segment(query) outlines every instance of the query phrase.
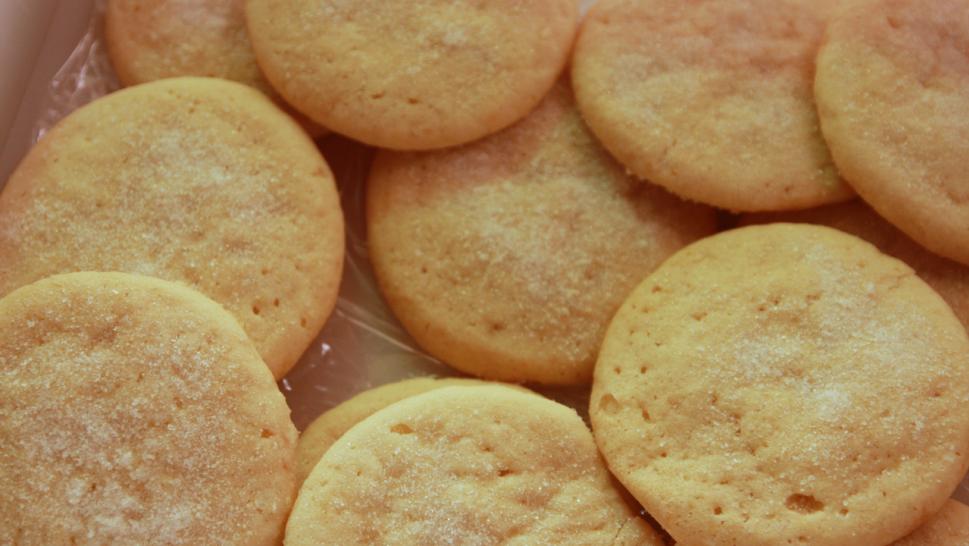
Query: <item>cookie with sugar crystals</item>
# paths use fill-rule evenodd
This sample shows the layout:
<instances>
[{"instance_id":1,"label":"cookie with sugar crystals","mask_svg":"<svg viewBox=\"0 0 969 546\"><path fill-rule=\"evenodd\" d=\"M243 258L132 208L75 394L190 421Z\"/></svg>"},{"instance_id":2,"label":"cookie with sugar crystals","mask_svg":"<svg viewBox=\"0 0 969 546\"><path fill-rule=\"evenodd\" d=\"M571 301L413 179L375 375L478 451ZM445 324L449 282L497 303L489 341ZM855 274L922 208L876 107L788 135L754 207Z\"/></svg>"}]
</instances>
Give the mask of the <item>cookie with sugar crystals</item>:
<instances>
[{"instance_id":1,"label":"cookie with sugar crystals","mask_svg":"<svg viewBox=\"0 0 969 546\"><path fill-rule=\"evenodd\" d=\"M331 171L314 144L296 123L261 93L242 84L211 78L175 78L148 83L118 91L76 110L47 133L18 166L0 195L0 295L49 275L73 271L125 271L186 283L223 305L237 317L277 379L286 374L320 330L335 304L341 275L344 250L343 216Z\"/></svg>"},{"instance_id":2,"label":"cookie with sugar crystals","mask_svg":"<svg viewBox=\"0 0 969 546\"><path fill-rule=\"evenodd\" d=\"M441 388L397 402L363 420L332 445L304 483L286 527L287 546L326 544L501 544L505 543L573 545L610 544L619 536L623 544L658 546L663 544L653 529L627 504L602 463L588 429L575 411L552 401L503 386Z\"/></svg>"},{"instance_id":3,"label":"cookie with sugar crystals","mask_svg":"<svg viewBox=\"0 0 969 546\"><path fill-rule=\"evenodd\" d=\"M912 532L943 506L969 467L969 338L949 306L904 263L881 253L871 244L831 228L802 224L775 224L737 229L693 243L667 260L634 291L612 321L596 366L590 410L596 440L612 472L679 543L712 545L801 543L819 546L890 543Z\"/></svg>"},{"instance_id":4,"label":"cookie with sugar crystals","mask_svg":"<svg viewBox=\"0 0 969 546\"><path fill-rule=\"evenodd\" d=\"M931 251L969 265L969 119L965 116L969 103L969 4L961 0L865 0L851 3L832 20L817 60L816 96L823 130L839 170L864 199L883 217Z\"/></svg>"},{"instance_id":5,"label":"cookie with sugar crystals","mask_svg":"<svg viewBox=\"0 0 969 546\"><path fill-rule=\"evenodd\" d=\"M914 241L881 217L862 201L857 200L800 211L773 213L752 214L741 217L741 224L749 225L776 222L800 222L824 225L852 234L873 244L883 252L901 260L914 269L919 276L943 297L963 324L969 329L969 267L932 253Z\"/></svg>"},{"instance_id":6,"label":"cookie with sugar crystals","mask_svg":"<svg viewBox=\"0 0 969 546\"><path fill-rule=\"evenodd\" d=\"M482 141L454 149L422 153L380 152L374 161L367 187L367 220L370 254L380 288L392 310L421 347L461 371L487 379L563 384L588 383L601 339L610 318L630 290L664 259L684 245L715 231L715 215L711 208L684 202L657 187L633 179L600 147L581 121L568 86L560 83L530 116L511 128Z\"/></svg>"},{"instance_id":7,"label":"cookie with sugar crystals","mask_svg":"<svg viewBox=\"0 0 969 546\"><path fill-rule=\"evenodd\" d=\"M277 545L297 488L293 469L296 433L284 399L252 343L232 315L196 291L165 280L119 273L73 273L51 277L21 288L0 299L0 491L0 543L24 545L73 544L216 544Z\"/></svg>"},{"instance_id":8,"label":"cookie with sugar crystals","mask_svg":"<svg viewBox=\"0 0 969 546\"><path fill-rule=\"evenodd\" d=\"M368 144L393 149L431 149L467 143L495 132L525 116L553 85L568 59L579 13L576 0L492 0L488 2L473 0L246 0L246 17L256 56L267 78L289 103L314 120L335 131Z\"/></svg>"},{"instance_id":9,"label":"cookie with sugar crystals","mask_svg":"<svg viewBox=\"0 0 969 546\"><path fill-rule=\"evenodd\" d=\"M105 13L105 40L112 63L121 82L129 86L165 78L188 76L216 77L240 82L260 90L281 103L281 99L262 74L256 61L246 29L243 8L244 0L108 0ZM325 129L298 115L299 122L314 136L324 133Z\"/></svg>"},{"instance_id":10,"label":"cookie with sugar crystals","mask_svg":"<svg viewBox=\"0 0 969 546\"><path fill-rule=\"evenodd\" d=\"M436 389L453 386L482 386L490 383L477 380L460 378L447 378L419 377L388 384L367 390L338 405L319 416L301 433L297 447L297 473L300 481L305 480L329 447L354 425L379 410L403 399Z\"/></svg>"},{"instance_id":11,"label":"cookie with sugar crystals","mask_svg":"<svg viewBox=\"0 0 969 546\"><path fill-rule=\"evenodd\" d=\"M810 207L850 198L852 191L840 180L821 135L812 93L814 59L831 7L830 2L805 0L602 0L595 4L583 24L575 49L571 72L580 110L594 133L611 152L634 173L686 198L737 211L784 210Z\"/></svg>"}]
</instances>

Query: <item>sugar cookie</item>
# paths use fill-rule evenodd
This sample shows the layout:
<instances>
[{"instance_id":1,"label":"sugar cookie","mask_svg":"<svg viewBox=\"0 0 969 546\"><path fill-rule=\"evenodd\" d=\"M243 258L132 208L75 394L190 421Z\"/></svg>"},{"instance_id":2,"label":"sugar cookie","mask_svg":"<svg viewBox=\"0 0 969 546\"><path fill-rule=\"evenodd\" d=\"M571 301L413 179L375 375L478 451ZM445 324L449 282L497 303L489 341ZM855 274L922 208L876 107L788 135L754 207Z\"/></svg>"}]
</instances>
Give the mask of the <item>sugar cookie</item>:
<instances>
[{"instance_id":1,"label":"sugar cookie","mask_svg":"<svg viewBox=\"0 0 969 546\"><path fill-rule=\"evenodd\" d=\"M337 544L344 546L378 544L546 544L567 545L612 544L614 538L621 535L627 544L662 546L658 536L623 499L601 461L589 431L574 410L540 397L500 386L442 388L394 403L357 424L328 450L302 487L286 528L286 546Z\"/></svg>"},{"instance_id":2,"label":"sugar cookie","mask_svg":"<svg viewBox=\"0 0 969 546\"><path fill-rule=\"evenodd\" d=\"M289 370L319 331L335 304L344 253L343 219L333 178L325 161L303 131L259 92L237 83L207 78L180 78L157 81L119 91L77 110L52 129L21 162L0 196L0 295L51 274L81 270L134 272L187 283L223 305L239 319L277 379Z\"/></svg>"},{"instance_id":3,"label":"sugar cookie","mask_svg":"<svg viewBox=\"0 0 969 546\"><path fill-rule=\"evenodd\" d=\"M799 209L847 199L853 192L839 179L820 132L812 95L813 62L830 6L814 0L599 0L584 21L576 46L572 72L579 107L594 133L612 153L634 173L687 198L738 211Z\"/></svg>"},{"instance_id":4,"label":"sugar cookie","mask_svg":"<svg viewBox=\"0 0 969 546\"><path fill-rule=\"evenodd\" d=\"M894 543L893 546L969 546L969 507L951 499L946 504L942 511L913 533L907 537Z\"/></svg>"},{"instance_id":5,"label":"sugar cookie","mask_svg":"<svg viewBox=\"0 0 969 546\"><path fill-rule=\"evenodd\" d=\"M173 77L190 76L216 77L239 82L260 90L282 105L282 100L264 77L256 61L247 33L243 11L244 0L108 0L105 13L105 40L110 58L120 81L127 86ZM297 120L314 136L325 133L325 129L298 114Z\"/></svg>"},{"instance_id":6,"label":"sugar cookie","mask_svg":"<svg viewBox=\"0 0 969 546\"><path fill-rule=\"evenodd\" d=\"M267 78L289 103L314 120L335 131L372 145L397 149L429 149L461 144L492 134L526 115L552 86L567 61L577 23L576 0L489 0L357 0L350 2L335 0L246 0L246 14L256 56Z\"/></svg>"},{"instance_id":7,"label":"sugar cookie","mask_svg":"<svg viewBox=\"0 0 969 546\"><path fill-rule=\"evenodd\" d=\"M108 0L105 14L105 39L112 62L119 78L124 85L134 85L160 79L183 76L202 76L228 79L248 85L270 95L273 91L259 69L248 38L243 11L243 0Z\"/></svg>"},{"instance_id":8,"label":"sugar cookie","mask_svg":"<svg viewBox=\"0 0 969 546\"><path fill-rule=\"evenodd\" d=\"M745 225L775 222L799 222L825 225L859 237L873 244L882 252L900 259L908 265L947 302L964 326L969 328L969 267L934 254L930 252L883 219L861 200L794 212L753 214L741 217L741 223Z\"/></svg>"},{"instance_id":9,"label":"sugar cookie","mask_svg":"<svg viewBox=\"0 0 969 546\"><path fill-rule=\"evenodd\" d=\"M368 187L367 218L371 257L382 293L407 330L426 351L464 372L491 379L561 384L589 382L597 350L609 319L635 284L678 248L716 230L713 210L685 203L654 186L633 180L598 146L581 121L567 86L560 84L535 112L514 127L480 142L457 149L424 153L379 152L372 168Z\"/></svg>"},{"instance_id":10,"label":"sugar cookie","mask_svg":"<svg viewBox=\"0 0 969 546\"><path fill-rule=\"evenodd\" d=\"M941 508L967 471L969 457L969 337L944 301L900 261L879 253L871 244L833 229L805 224L776 224L736 229L698 242L673 255L635 290L611 323L596 367L590 412L597 442L612 471L677 542L712 546L802 544L817 546L887 544L910 533Z\"/></svg>"},{"instance_id":11,"label":"sugar cookie","mask_svg":"<svg viewBox=\"0 0 969 546\"><path fill-rule=\"evenodd\" d=\"M332 444L357 423L381 409L406 398L440 388L452 386L481 386L489 383L472 379L419 377L380 386L363 392L322 414L305 429L300 436L296 452L296 468L299 481L305 480L323 455Z\"/></svg>"},{"instance_id":12,"label":"sugar cookie","mask_svg":"<svg viewBox=\"0 0 969 546\"><path fill-rule=\"evenodd\" d=\"M969 117L969 55L969 4L963 0L869 0L850 4L833 19L817 61L816 95L823 129L840 172L878 213L931 251L969 265Z\"/></svg>"},{"instance_id":13,"label":"sugar cookie","mask_svg":"<svg viewBox=\"0 0 969 546\"><path fill-rule=\"evenodd\" d=\"M0 543L21 545L78 544L277 544L297 489L293 467L296 436L287 405L252 343L229 313L196 291L167 281L120 273L73 273L49 278L14 291L0 300L0 503Z\"/></svg>"}]
</instances>

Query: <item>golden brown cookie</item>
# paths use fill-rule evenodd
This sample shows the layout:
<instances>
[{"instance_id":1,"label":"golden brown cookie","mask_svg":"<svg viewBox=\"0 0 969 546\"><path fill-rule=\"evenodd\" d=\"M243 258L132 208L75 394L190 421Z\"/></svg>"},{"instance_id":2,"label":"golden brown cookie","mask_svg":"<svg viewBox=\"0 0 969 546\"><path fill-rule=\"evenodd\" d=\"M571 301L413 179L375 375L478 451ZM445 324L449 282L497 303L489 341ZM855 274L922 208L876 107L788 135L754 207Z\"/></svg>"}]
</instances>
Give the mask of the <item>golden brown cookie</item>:
<instances>
[{"instance_id":1,"label":"golden brown cookie","mask_svg":"<svg viewBox=\"0 0 969 546\"><path fill-rule=\"evenodd\" d=\"M489 383L471 379L450 378L418 377L380 386L363 392L322 414L305 429L300 436L296 452L296 468L299 481L305 480L328 448L353 426L377 411L406 398L440 388L452 386L481 386Z\"/></svg>"},{"instance_id":2,"label":"golden brown cookie","mask_svg":"<svg viewBox=\"0 0 969 546\"><path fill-rule=\"evenodd\" d=\"M471 375L513 382L528 381L556 384L589 382L596 354L609 319L634 285L677 249L716 230L713 210L683 202L659 188L629 178L597 143L582 123L567 86L561 85L524 121L483 141L451 150L422 153L381 152L375 159L368 184L367 218L370 253L380 287L391 308L420 346L436 357Z\"/></svg>"},{"instance_id":3,"label":"golden brown cookie","mask_svg":"<svg viewBox=\"0 0 969 546\"><path fill-rule=\"evenodd\" d=\"M881 251L901 260L914 269L921 278L943 297L963 324L969 329L969 267L937 255L930 252L883 219L861 200L854 200L849 202L795 212L752 214L741 217L741 223L746 225L779 222L799 222L825 225L859 237L873 244Z\"/></svg>"},{"instance_id":4,"label":"golden brown cookie","mask_svg":"<svg viewBox=\"0 0 969 546\"><path fill-rule=\"evenodd\" d=\"M0 485L0 543L17 545L86 544L212 544L273 545L278 542L297 487L293 468L296 433L285 402L254 346L231 315L200 293L167 281L120 273L73 273L49 278L14 291L0 300Z\"/></svg>"},{"instance_id":5,"label":"golden brown cookie","mask_svg":"<svg viewBox=\"0 0 969 546\"><path fill-rule=\"evenodd\" d=\"M358 0L351 2L335 0L246 0L246 14L256 56L267 78L289 103L311 118L337 132L375 146L408 150L438 148L466 143L502 129L526 115L550 89L567 61L577 22L576 0L489 0Z\"/></svg>"},{"instance_id":6,"label":"golden brown cookie","mask_svg":"<svg viewBox=\"0 0 969 546\"><path fill-rule=\"evenodd\" d=\"M825 44L818 57L816 91L822 126L838 168L861 196L881 215L931 251L969 265L969 117L969 55L969 4L961 0L939 0L928 2L913 0L867 0L853 3L832 20Z\"/></svg>"},{"instance_id":7,"label":"golden brown cookie","mask_svg":"<svg viewBox=\"0 0 969 546\"><path fill-rule=\"evenodd\" d=\"M156 81L119 91L77 110L48 132L19 165L0 197L0 295L54 273L84 270L140 273L189 284L224 306L237 317L278 379L290 369L317 333L335 305L344 251L343 220L338 196L329 168L309 137L260 92L240 84L210 78L181 78Z\"/></svg>"},{"instance_id":8,"label":"golden brown cookie","mask_svg":"<svg viewBox=\"0 0 969 546\"><path fill-rule=\"evenodd\" d=\"M951 499L946 504L942 511L913 533L907 537L894 543L893 546L969 546L969 507Z\"/></svg>"},{"instance_id":9,"label":"golden brown cookie","mask_svg":"<svg viewBox=\"0 0 969 546\"><path fill-rule=\"evenodd\" d=\"M111 59L119 78L124 85L134 85L165 78L184 76L200 76L222 78L246 84L269 94L274 93L259 69L248 38L243 11L244 0L108 0L105 15L105 39Z\"/></svg>"},{"instance_id":10,"label":"golden brown cookie","mask_svg":"<svg viewBox=\"0 0 969 546\"><path fill-rule=\"evenodd\" d=\"M328 450L302 487L286 528L286 546L337 544L344 546L378 544L543 544L568 545L611 544L618 535L628 544L662 546L658 536L621 497L597 453L590 432L574 410L540 397L502 386L448 387L414 396L384 408L353 427Z\"/></svg>"},{"instance_id":11,"label":"golden brown cookie","mask_svg":"<svg viewBox=\"0 0 969 546\"><path fill-rule=\"evenodd\" d=\"M780 210L804 208L847 199L853 192L839 179L820 132L812 95L813 63L830 7L829 3L801 0L599 0L587 16L576 45L571 73L579 106L592 131L613 154L634 173L687 198L737 211Z\"/></svg>"},{"instance_id":12,"label":"golden brown cookie","mask_svg":"<svg viewBox=\"0 0 969 546\"><path fill-rule=\"evenodd\" d=\"M776 224L737 229L699 241L672 256L635 290L612 321L596 367L590 412L597 442L612 471L678 543L707 546L805 544L816 546L887 544L910 533L941 508L965 474L969 461L969 337L946 303L907 266L857 238L830 228L805 224Z\"/></svg>"},{"instance_id":13,"label":"golden brown cookie","mask_svg":"<svg viewBox=\"0 0 969 546\"><path fill-rule=\"evenodd\" d=\"M165 78L188 76L216 77L240 82L260 90L282 105L282 101L266 80L258 66L248 37L243 10L244 0L108 0L105 13L105 40L112 63L122 84L129 86ZM297 119L314 137L325 133L325 129L298 114Z\"/></svg>"}]
</instances>

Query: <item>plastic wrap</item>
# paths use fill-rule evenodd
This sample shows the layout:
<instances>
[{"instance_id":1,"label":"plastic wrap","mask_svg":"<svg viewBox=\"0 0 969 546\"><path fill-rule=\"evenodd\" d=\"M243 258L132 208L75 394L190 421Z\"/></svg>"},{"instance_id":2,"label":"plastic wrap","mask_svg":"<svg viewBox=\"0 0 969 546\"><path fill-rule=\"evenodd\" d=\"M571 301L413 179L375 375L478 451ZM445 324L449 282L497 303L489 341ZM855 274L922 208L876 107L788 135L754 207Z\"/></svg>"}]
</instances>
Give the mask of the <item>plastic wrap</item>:
<instances>
[{"instance_id":1,"label":"plastic wrap","mask_svg":"<svg viewBox=\"0 0 969 546\"><path fill-rule=\"evenodd\" d=\"M347 255L339 301L331 318L296 366L279 384L292 410L295 423L301 430L319 414L365 389L406 378L423 375L450 376L456 372L418 349L384 304L376 287L367 253L363 207L364 184L373 153L372 149L331 134L319 141L320 148L333 170L338 184L347 225ZM99 0L88 31L50 83L46 109L34 127L34 142L59 120L81 106L120 87L108 59L102 36L102 16L105 0ZM588 402L588 388L535 389L585 413ZM969 477L953 496L969 504ZM583 13L595 0L581 0Z\"/></svg>"}]
</instances>

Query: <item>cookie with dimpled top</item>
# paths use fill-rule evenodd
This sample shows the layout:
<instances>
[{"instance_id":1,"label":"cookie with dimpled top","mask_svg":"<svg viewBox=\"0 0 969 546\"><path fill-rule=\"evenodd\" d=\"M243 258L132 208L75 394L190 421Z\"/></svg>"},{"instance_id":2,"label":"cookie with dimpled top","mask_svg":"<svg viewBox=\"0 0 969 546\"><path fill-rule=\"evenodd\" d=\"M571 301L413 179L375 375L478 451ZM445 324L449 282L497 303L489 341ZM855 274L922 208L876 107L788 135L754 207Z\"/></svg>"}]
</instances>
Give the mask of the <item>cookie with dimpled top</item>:
<instances>
[{"instance_id":1,"label":"cookie with dimpled top","mask_svg":"<svg viewBox=\"0 0 969 546\"><path fill-rule=\"evenodd\" d=\"M881 217L862 201L858 199L848 202L800 211L773 213L752 214L741 217L741 224L758 224L774 222L801 222L825 225L859 237L873 244L883 252L901 260L914 269L919 276L943 297L963 324L969 329L969 267L932 253L914 241Z\"/></svg>"},{"instance_id":2,"label":"cookie with dimpled top","mask_svg":"<svg viewBox=\"0 0 969 546\"><path fill-rule=\"evenodd\" d=\"M193 289L160 279L119 273L72 273L48 278L18 289L0 299L0 378L0 543L24 545L77 544L216 544L277 545L297 487L294 471L295 428L289 418L289 408L254 346L231 314Z\"/></svg>"},{"instance_id":3,"label":"cookie with dimpled top","mask_svg":"<svg viewBox=\"0 0 969 546\"><path fill-rule=\"evenodd\" d=\"M259 91L235 82L211 78L176 78L155 81L118 91L76 110L50 130L19 164L0 195L0 295L49 275L73 271L120 271L149 275L190 285L220 303L236 316L278 379L292 367L316 335L335 305L342 269L344 249L343 216L330 168L306 133Z\"/></svg>"},{"instance_id":4,"label":"cookie with dimpled top","mask_svg":"<svg viewBox=\"0 0 969 546\"><path fill-rule=\"evenodd\" d=\"M478 380L459 378L418 377L380 386L363 392L327 411L318 417L301 433L297 447L297 473L300 481L305 480L327 449L354 425L379 410L403 399L436 389L452 386L478 386L489 384Z\"/></svg>"},{"instance_id":5,"label":"cookie with dimpled top","mask_svg":"<svg viewBox=\"0 0 969 546\"><path fill-rule=\"evenodd\" d=\"M286 528L286 545L293 546L327 543L348 546L370 544L502 544L507 543L577 545L614 543L617 538L630 545L657 546L664 544L652 528L630 507L612 481L597 452L589 430L575 411L545 398L502 386L463 386L438 389L397 402L362 420L332 445L303 484Z\"/></svg>"},{"instance_id":6,"label":"cookie with dimpled top","mask_svg":"<svg viewBox=\"0 0 969 546\"><path fill-rule=\"evenodd\" d=\"M947 304L907 266L862 240L830 228L805 224L773 224L736 229L699 241L670 257L633 292L612 321L596 366L590 410L596 440L612 472L679 543L712 545L843 544L889 544L913 531L940 510L969 467L969 336Z\"/></svg>"}]
</instances>

